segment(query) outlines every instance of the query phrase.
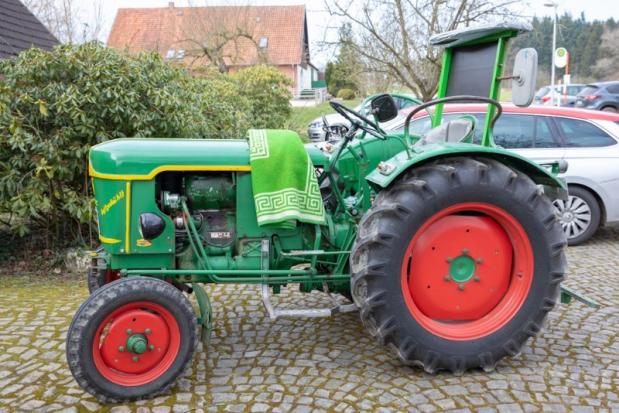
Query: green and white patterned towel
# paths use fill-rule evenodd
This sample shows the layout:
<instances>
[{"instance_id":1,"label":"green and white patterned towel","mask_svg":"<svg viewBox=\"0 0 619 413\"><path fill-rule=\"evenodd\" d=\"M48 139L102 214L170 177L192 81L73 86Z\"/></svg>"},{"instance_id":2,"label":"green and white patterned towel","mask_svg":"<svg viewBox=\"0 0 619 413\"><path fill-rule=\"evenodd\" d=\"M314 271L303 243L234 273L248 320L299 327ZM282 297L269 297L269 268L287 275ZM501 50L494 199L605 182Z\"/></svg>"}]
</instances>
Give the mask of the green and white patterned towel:
<instances>
[{"instance_id":1,"label":"green and white patterned towel","mask_svg":"<svg viewBox=\"0 0 619 413\"><path fill-rule=\"evenodd\" d=\"M289 228L296 226L296 221L315 224L325 224L325 213L319 188L314 169L308 153L299 137L295 132L284 130L249 130L250 161L252 181L258 224L262 226L267 225Z\"/></svg>"}]
</instances>

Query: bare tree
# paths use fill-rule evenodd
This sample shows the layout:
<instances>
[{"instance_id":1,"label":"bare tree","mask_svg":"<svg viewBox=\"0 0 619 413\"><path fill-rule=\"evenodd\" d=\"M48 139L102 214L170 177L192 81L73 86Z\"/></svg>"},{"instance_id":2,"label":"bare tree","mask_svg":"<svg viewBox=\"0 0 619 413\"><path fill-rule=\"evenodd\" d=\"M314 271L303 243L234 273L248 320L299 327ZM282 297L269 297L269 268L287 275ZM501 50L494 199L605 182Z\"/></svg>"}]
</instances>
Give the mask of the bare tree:
<instances>
[{"instance_id":1,"label":"bare tree","mask_svg":"<svg viewBox=\"0 0 619 413\"><path fill-rule=\"evenodd\" d=\"M179 47L184 47L186 57L191 59L190 65L197 64L201 66L205 64L212 64L222 73L228 72L230 65L249 64L257 63L254 61L244 61L243 56L255 57L257 61L266 63L266 54L262 53L261 49L255 39L256 28L260 21L251 11L251 6L236 6L233 11L228 7L209 6L184 8L180 13L185 13L180 32L175 43Z\"/></svg>"},{"instance_id":2,"label":"bare tree","mask_svg":"<svg viewBox=\"0 0 619 413\"><path fill-rule=\"evenodd\" d=\"M600 57L594 67L593 72L598 78L606 80L613 80L619 77L619 28L612 30L607 28L602 36L602 41L600 47Z\"/></svg>"},{"instance_id":3,"label":"bare tree","mask_svg":"<svg viewBox=\"0 0 619 413\"><path fill-rule=\"evenodd\" d=\"M90 8L86 9L83 2L76 0L23 0L24 5L39 19L57 39L64 43L79 43L97 39L101 33L104 22L102 10L102 0L94 0L89 2Z\"/></svg>"},{"instance_id":4,"label":"bare tree","mask_svg":"<svg viewBox=\"0 0 619 413\"><path fill-rule=\"evenodd\" d=\"M352 23L354 35L349 41L349 46L354 49L369 71L389 77L415 92L424 100L428 100L436 93L441 65L442 50L429 45L428 39L432 35L446 31L468 26L472 23L487 21L492 18L509 16L513 20L512 6L520 2L513 0L350 0L325 0L325 4L330 14Z\"/></svg>"}]
</instances>

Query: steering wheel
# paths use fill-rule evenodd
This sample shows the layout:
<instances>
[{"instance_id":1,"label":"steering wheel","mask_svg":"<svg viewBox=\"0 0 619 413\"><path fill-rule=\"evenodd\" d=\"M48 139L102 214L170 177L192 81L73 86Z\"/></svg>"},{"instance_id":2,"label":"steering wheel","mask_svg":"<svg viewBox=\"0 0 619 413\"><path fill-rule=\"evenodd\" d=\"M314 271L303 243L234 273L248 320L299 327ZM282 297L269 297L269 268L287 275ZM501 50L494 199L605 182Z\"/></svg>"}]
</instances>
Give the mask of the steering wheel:
<instances>
[{"instance_id":1,"label":"steering wheel","mask_svg":"<svg viewBox=\"0 0 619 413\"><path fill-rule=\"evenodd\" d=\"M502 113L502 105L496 100L484 97L465 95L459 95L457 96L453 96L432 100L415 107L407 116L404 125L404 139L408 139L410 135L409 130L410 123L415 114L416 114L423 110L435 105L444 103L460 101L473 101L491 104L496 107L497 111L491 121L490 128L493 128L496 121Z\"/></svg>"},{"instance_id":2,"label":"steering wheel","mask_svg":"<svg viewBox=\"0 0 619 413\"><path fill-rule=\"evenodd\" d=\"M334 101L329 101L331 107L342 116L354 125L368 133L380 139L385 139L385 137L380 133L381 129L376 123L360 113L343 105L339 103ZM350 115L362 121L362 123L357 120L353 119ZM349 131L356 129L353 126ZM368 124L371 128L367 128Z\"/></svg>"}]
</instances>

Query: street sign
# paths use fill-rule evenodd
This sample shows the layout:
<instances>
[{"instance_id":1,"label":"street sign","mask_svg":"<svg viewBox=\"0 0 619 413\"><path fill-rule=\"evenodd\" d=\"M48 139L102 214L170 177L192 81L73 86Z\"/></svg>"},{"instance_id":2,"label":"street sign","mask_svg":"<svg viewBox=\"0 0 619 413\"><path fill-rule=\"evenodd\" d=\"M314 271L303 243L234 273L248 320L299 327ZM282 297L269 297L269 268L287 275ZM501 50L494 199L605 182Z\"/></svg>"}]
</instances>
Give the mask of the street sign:
<instances>
[{"instance_id":1,"label":"street sign","mask_svg":"<svg viewBox=\"0 0 619 413\"><path fill-rule=\"evenodd\" d=\"M555 50L555 66L558 68L563 68L567 65L569 57L569 53L568 52L565 48L561 47Z\"/></svg>"}]
</instances>

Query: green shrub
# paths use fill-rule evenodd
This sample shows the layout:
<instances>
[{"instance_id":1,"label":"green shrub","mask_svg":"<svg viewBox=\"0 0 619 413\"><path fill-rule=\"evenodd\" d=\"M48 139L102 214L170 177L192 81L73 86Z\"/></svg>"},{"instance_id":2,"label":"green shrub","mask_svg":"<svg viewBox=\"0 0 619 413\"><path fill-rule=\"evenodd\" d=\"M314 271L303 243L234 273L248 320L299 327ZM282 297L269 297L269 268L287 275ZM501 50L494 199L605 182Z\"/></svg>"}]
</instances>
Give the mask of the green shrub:
<instances>
[{"instance_id":1,"label":"green shrub","mask_svg":"<svg viewBox=\"0 0 619 413\"><path fill-rule=\"evenodd\" d=\"M290 100L292 96L289 88L292 84L289 78L284 75L274 67L263 65L259 65L240 70L231 76L237 81L244 98L249 101L250 111L250 124L252 128L282 128L285 124L291 113Z\"/></svg>"},{"instance_id":2,"label":"green shrub","mask_svg":"<svg viewBox=\"0 0 619 413\"><path fill-rule=\"evenodd\" d=\"M356 94L354 90L346 88L342 89L340 89L337 94L337 97L344 100L351 100L355 98Z\"/></svg>"},{"instance_id":3,"label":"green shrub","mask_svg":"<svg viewBox=\"0 0 619 413\"><path fill-rule=\"evenodd\" d=\"M194 90L199 94L199 105L197 109L205 116L206 128L204 137L209 138L237 139L245 137L248 130L251 126L251 107L249 99L243 93L236 79L229 75L221 73L213 68L202 71L196 75Z\"/></svg>"},{"instance_id":4,"label":"green shrub","mask_svg":"<svg viewBox=\"0 0 619 413\"><path fill-rule=\"evenodd\" d=\"M207 71L206 75L193 77L187 71L164 62L155 52L132 55L110 49L94 42L76 46L62 45L50 52L34 49L24 52L14 59L0 62L0 72L5 78L0 84L0 220L8 224L12 232L20 236L35 232L49 247L83 241L82 234L93 233L92 223L94 207L87 175L88 151L92 145L106 140L125 137L243 138L249 127L281 127L290 113L287 79L273 68L259 67L244 70L234 75L215 74Z\"/></svg>"}]
</instances>

